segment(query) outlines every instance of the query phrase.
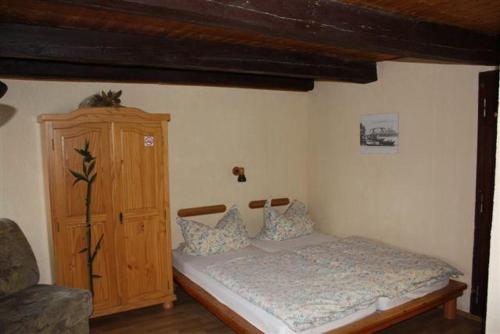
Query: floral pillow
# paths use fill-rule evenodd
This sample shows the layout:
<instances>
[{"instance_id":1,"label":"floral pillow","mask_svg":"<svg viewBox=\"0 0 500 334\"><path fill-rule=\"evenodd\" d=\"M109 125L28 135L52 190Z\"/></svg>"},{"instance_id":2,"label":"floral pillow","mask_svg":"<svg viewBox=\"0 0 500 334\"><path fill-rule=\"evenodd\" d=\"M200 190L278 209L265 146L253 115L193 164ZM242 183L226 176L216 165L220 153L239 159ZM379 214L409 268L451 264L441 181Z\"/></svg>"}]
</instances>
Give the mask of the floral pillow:
<instances>
[{"instance_id":1,"label":"floral pillow","mask_svg":"<svg viewBox=\"0 0 500 334\"><path fill-rule=\"evenodd\" d=\"M202 256L221 253L228 251L232 249L237 249L245 247L249 245L248 234L240 214L236 206L232 206L218 222L215 228L193 220L189 220L181 218L177 218L177 222L180 226L185 242L181 248L184 253L189 255Z\"/></svg>"},{"instance_id":2,"label":"floral pillow","mask_svg":"<svg viewBox=\"0 0 500 334\"><path fill-rule=\"evenodd\" d=\"M284 213L280 214L276 209L272 208L270 200L267 200L264 209L264 225L257 239L264 240L285 240L295 238L312 233L314 222L308 217L306 206L301 202L294 200Z\"/></svg>"}]
</instances>

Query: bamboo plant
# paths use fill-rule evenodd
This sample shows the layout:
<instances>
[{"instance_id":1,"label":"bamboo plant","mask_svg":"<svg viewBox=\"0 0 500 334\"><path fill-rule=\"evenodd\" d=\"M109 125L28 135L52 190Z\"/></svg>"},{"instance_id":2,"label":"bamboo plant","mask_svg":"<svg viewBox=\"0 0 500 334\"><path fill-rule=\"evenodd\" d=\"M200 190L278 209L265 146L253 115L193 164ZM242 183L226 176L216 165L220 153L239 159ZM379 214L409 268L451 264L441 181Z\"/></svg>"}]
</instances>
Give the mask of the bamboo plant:
<instances>
[{"instance_id":1,"label":"bamboo plant","mask_svg":"<svg viewBox=\"0 0 500 334\"><path fill-rule=\"evenodd\" d=\"M81 249L78 253L86 253L88 277L88 286L93 296L94 294L94 288L93 279L102 277L99 275L93 273L93 264L97 254L100 249L104 234L102 234L95 245L94 249L92 251L92 229L91 214L92 186L98 173L94 172L96 161L96 157L93 156L89 150L89 142L87 139L82 149L74 149L78 154L82 156L82 171L81 173L71 170L69 170L75 179L73 185L75 185L80 182L86 182L85 213L85 234L86 244L85 248Z\"/></svg>"}]
</instances>

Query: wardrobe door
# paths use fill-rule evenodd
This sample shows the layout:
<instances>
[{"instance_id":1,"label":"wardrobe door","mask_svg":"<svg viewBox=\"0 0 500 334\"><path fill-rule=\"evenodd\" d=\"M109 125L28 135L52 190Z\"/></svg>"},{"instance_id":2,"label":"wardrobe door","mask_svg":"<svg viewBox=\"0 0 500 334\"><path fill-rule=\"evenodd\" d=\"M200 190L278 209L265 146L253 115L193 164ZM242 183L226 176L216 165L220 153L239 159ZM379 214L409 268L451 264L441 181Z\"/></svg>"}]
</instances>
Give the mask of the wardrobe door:
<instances>
[{"instance_id":1,"label":"wardrobe door","mask_svg":"<svg viewBox=\"0 0 500 334\"><path fill-rule=\"evenodd\" d=\"M95 169L97 174L92 190L91 212L92 222L92 235L93 247L100 236L104 234L100 249L94 262L94 273L102 277L94 279L94 314L98 314L100 310L108 308L119 304L118 291L116 285L116 263L114 249L114 230L111 176L111 127L110 123L83 123L55 122L52 127L52 145L50 155L50 184L52 223L56 269L56 280L58 284L69 287L88 288L88 279L86 254L79 252L86 246L85 231L85 205L86 183L82 182L74 184L74 178L69 169L82 173L82 157L74 150L82 147L87 139L90 143L90 151L97 158Z\"/></svg>"},{"instance_id":2,"label":"wardrobe door","mask_svg":"<svg viewBox=\"0 0 500 334\"><path fill-rule=\"evenodd\" d=\"M114 151L116 170L115 195L117 209L120 223L117 227L117 235L119 263L119 278L120 294L125 303L138 305L161 301L166 296L171 294L170 278L171 274L171 256L169 237L169 219L167 215L167 169L165 133L160 122L152 123L114 123Z\"/></svg>"}]
</instances>

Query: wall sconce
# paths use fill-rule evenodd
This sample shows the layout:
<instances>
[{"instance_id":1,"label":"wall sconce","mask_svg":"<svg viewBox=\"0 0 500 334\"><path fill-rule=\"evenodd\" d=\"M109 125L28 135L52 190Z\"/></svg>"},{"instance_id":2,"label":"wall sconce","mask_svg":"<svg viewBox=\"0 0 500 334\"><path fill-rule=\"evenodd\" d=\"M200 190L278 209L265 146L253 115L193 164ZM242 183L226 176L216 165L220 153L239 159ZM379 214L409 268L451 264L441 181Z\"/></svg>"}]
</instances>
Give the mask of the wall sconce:
<instances>
[{"instance_id":1,"label":"wall sconce","mask_svg":"<svg viewBox=\"0 0 500 334\"><path fill-rule=\"evenodd\" d=\"M5 94L7 92L8 88L6 84L0 81L0 98L2 98Z\"/></svg>"},{"instance_id":2,"label":"wall sconce","mask_svg":"<svg viewBox=\"0 0 500 334\"><path fill-rule=\"evenodd\" d=\"M233 167L232 171L233 175L238 176L237 181L240 182L246 182L246 177L244 173L244 168L242 167Z\"/></svg>"}]
</instances>

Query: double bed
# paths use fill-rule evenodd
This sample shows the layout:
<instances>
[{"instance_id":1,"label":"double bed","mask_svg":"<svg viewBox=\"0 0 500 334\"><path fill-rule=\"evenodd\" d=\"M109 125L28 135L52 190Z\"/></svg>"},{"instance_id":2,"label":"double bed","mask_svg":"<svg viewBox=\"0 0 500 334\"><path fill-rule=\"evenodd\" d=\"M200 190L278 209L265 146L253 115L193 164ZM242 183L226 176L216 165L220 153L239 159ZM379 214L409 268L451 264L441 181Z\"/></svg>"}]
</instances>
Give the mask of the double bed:
<instances>
[{"instance_id":1,"label":"double bed","mask_svg":"<svg viewBox=\"0 0 500 334\"><path fill-rule=\"evenodd\" d=\"M386 252L391 257L394 249L360 238L339 238L315 232L309 235L285 241L270 241L252 240L250 246L220 254L205 256L190 256L177 249L173 252L174 280L180 286L238 333L310 334L323 333L371 333L440 305L444 305L445 317L454 318L456 310L456 298L461 295L467 285L450 279L448 275L442 275L437 269L429 276L428 270L422 270L427 276L413 274L401 280L384 272L379 276L365 273L365 268L355 271L360 260L367 261L359 254L375 252L380 263L374 260L372 272L379 266L392 261L390 257L384 258ZM405 254L407 262L412 264L419 255ZM325 284L326 289L315 291L314 286L320 287ZM385 291L375 291L386 282ZM334 312L337 300L341 312ZM294 286L293 291L287 292L288 286ZM404 262L394 264L404 266ZM413 279L416 284L408 284ZM198 210L196 214L205 214Z\"/></svg>"}]
</instances>

